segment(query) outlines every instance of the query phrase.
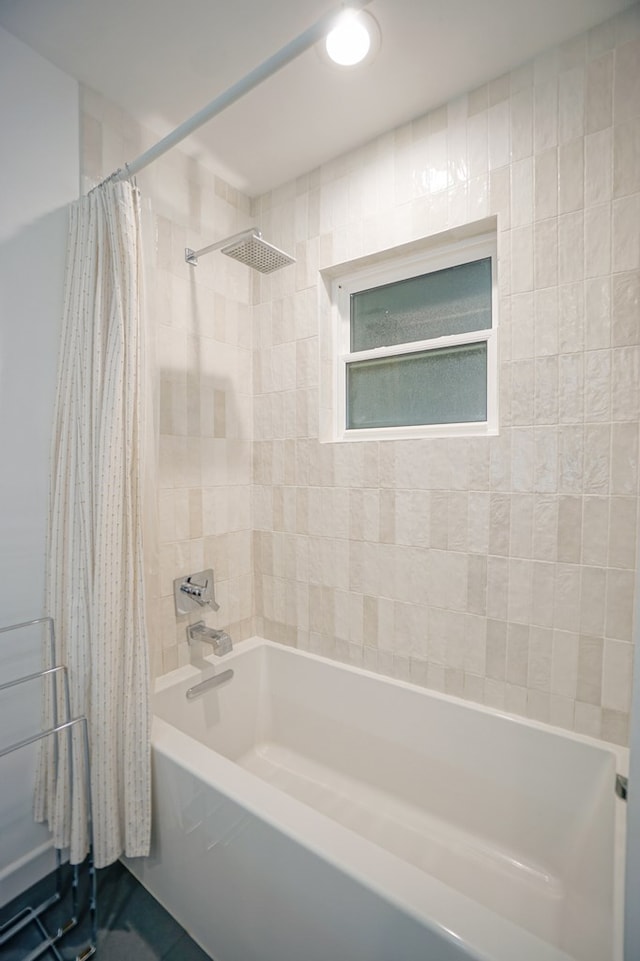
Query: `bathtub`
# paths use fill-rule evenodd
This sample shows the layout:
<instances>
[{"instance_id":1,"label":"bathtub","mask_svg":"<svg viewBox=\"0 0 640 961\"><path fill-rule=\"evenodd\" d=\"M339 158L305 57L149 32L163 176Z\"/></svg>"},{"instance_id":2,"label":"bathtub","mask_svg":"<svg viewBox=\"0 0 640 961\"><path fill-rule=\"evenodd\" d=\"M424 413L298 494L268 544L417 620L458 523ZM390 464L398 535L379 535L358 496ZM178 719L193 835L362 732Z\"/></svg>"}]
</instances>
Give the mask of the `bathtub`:
<instances>
[{"instance_id":1,"label":"bathtub","mask_svg":"<svg viewBox=\"0 0 640 961\"><path fill-rule=\"evenodd\" d=\"M622 957L620 924L624 805L615 795L615 776L625 756L614 748L254 637L201 671L189 666L162 677L156 687L153 729L154 827L151 857L124 862L215 961L566 961L617 961ZM233 678L191 700L184 695L205 675L232 669Z\"/></svg>"}]
</instances>

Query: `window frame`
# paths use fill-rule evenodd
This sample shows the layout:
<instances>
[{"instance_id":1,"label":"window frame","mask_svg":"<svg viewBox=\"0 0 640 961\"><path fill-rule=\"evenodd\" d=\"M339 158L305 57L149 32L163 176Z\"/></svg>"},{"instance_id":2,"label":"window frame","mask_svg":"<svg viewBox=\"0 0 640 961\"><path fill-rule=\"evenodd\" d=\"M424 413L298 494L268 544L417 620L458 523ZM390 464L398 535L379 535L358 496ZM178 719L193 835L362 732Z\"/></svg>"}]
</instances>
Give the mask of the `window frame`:
<instances>
[{"instance_id":1,"label":"window frame","mask_svg":"<svg viewBox=\"0 0 640 961\"><path fill-rule=\"evenodd\" d=\"M407 254L392 251L382 260L343 272L333 278L331 285L332 317L334 418L332 428L332 441L361 441L434 437L489 436L498 434L498 307L497 284L497 239L494 231L459 241L454 241ZM487 417L484 421L359 428L347 428L347 365L352 362L405 355L467 344L478 344L487 343ZM351 319L350 312L351 294L486 258L491 260L491 327L457 334L351 352Z\"/></svg>"}]
</instances>

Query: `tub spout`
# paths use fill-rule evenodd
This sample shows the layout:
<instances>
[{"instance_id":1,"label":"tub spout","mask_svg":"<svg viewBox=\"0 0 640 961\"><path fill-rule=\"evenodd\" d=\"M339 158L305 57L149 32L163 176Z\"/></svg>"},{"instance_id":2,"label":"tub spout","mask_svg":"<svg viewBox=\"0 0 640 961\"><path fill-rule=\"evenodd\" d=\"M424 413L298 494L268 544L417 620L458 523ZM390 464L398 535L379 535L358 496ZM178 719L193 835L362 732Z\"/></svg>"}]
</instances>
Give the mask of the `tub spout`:
<instances>
[{"instance_id":1,"label":"tub spout","mask_svg":"<svg viewBox=\"0 0 640 961\"><path fill-rule=\"evenodd\" d=\"M214 654L221 656L228 653L232 650L233 645L231 637L226 631L210 628L206 625L204 621L200 621L195 624L188 627L187 631L189 642L202 641L209 643L213 646L213 650Z\"/></svg>"}]
</instances>

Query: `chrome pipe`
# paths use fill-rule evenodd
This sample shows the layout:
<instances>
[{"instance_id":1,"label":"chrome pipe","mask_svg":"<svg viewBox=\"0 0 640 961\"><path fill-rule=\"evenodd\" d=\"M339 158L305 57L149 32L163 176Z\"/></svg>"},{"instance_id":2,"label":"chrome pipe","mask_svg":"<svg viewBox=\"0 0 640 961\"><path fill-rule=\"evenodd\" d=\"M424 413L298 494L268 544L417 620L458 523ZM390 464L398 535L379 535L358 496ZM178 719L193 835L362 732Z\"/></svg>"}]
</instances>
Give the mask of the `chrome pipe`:
<instances>
[{"instance_id":1,"label":"chrome pipe","mask_svg":"<svg viewBox=\"0 0 640 961\"><path fill-rule=\"evenodd\" d=\"M259 240L262 236L261 231L253 227L230 236L205 247L195 251L190 248L185 248L185 261L195 266L199 257L213 251L221 249L226 246L251 237L256 236Z\"/></svg>"}]
</instances>

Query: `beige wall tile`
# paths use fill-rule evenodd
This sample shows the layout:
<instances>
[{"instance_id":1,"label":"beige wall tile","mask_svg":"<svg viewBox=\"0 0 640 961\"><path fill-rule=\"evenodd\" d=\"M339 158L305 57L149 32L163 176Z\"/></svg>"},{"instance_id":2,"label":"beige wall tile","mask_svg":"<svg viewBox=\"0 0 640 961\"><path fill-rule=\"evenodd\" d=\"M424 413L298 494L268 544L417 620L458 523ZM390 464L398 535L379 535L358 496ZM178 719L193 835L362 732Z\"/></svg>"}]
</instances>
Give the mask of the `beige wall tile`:
<instances>
[{"instance_id":1,"label":"beige wall tile","mask_svg":"<svg viewBox=\"0 0 640 961\"><path fill-rule=\"evenodd\" d=\"M584 431L584 468L583 489L587 494L608 493L611 489L611 426L607 424L586 424Z\"/></svg>"},{"instance_id":2,"label":"beige wall tile","mask_svg":"<svg viewBox=\"0 0 640 961\"><path fill-rule=\"evenodd\" d=\"M632 271L614 275L613 282L612 345L617 346L634 345L640 343L640 272Z\"/></svg>"},{"instance_id":3,"label":"beige wall tile","mask_svg":"<svg viewBox=\"0 0 640 961\"><path fill-rule=\"evenodd\" d=\"M614 114L615 122L618 123L638 116L640 109L640 80L637 67L640 60L640 40L634 39L629 42L623 43L616 49L614 79Z\"/></svg>"},{"instance_id":4,"label":"beige wall tile","mask_svg":"<svg viewBox=\"0 0 640 961\"><path fill-rule=\"evenodd\" d=\"M616 198L640 192L640 116L635 116L629 120L616 125L613 131L613 194Z\"/></svg>"},{"instance_id":5,"label":"beige wall tile","mask_svg":"<svg viewBox=\"0 0 640 961\"><path fill-rule=\"evenodd\" d=\"M559 403L558 389L559 369L558 356L545 356L536 359L534 369L534 389L533 393L534 411L535 424L554 424L558 423Z\"/></svg>"},{"instance_id":6,"label":"beige wall tile","mask_svg":"<svg viewBox=\"0 0 640 961\"><path fill-rule=\"evenodd\" d=\"M607 708L602 708L601 736L604 740L625 746L629 743L629 732L630 716L628 712L623 712L617 711Z\"/></svg>"},{"instance_id":7,"label":"beige wall tile","mask_svg":"<svg viewBox=\"0 0 640 961\"><path fill-rule=\"evenodd\" d=\"M631 707L632 682L633 674L633 645L625 642L605 639L604 644L602 690L602 702L603 708L622 713L628 715Z\"/></svg>"},{"instance_id":8,"label":"beige wall tile","mask_svg":"<svg viewBox=\"0 0 640 961\"><path fill-rule=\"evenodd\" d=\"M639 346L616 349L612 353L612 392L611 402L613 419L624 421L637 421L640 413L640 350Z\"/></svg>"},{"instance_id":9,"label":"beige wall tile","mask_svg":"<svg viewBox=\"0 0 640 961\"><path fill-rule=\"evenodd\" d=\"M549 494L537 493L534 498L533 513L533 557L539 560L548 561L557 560L558 498Z\"/></svg>"},{"instance_id":10,"label":"beige wall tile","mask_svg":"<svg viewBox=\"0 0 640 961\"><path fill-rule=\"evenodd\" d=\"M509 712L527 716L527 707L528 693L527 688L517 685L506 683L504 688L505 692L505 709Z\"/></svg>"},{"instance_id":11,"label":"beige wall tile","mask_svg":"<svg viewBox=\"0 0 640 961\"><path fill-rule=\"evenodd\" d=\"M524 159L515 161L510 165L511 173L511 223L513 227L523 226L532 222L533 218L533 160L529 155Z\"/></svg>"},{"instance_id":12,"label":"beige wall tile","mask_svg":"<svg viewBox=\"0 0 640 961\"><path fill-rule=\"evenodd\" d=\"M558 502L558 561L570 563L579 563L581 555L582 541L582 498L574 496L561 496Z\"/></svg>"},{"instance_id":13,"label":"beige wall tile","mask_svg":"<svg viewBox=\"0 0 640 961\"><path fill-rule=\"evenodd\" d=\"M553 649L553 631L547 628L539 627L533 627L530 632L527 680L527 687L534 690L549 693L551 689L552 657Z\"/></svg>"},{"instance_id":14,"label":"beige wall tile","mask_svg":"<svg viewBox=\"0 0 640 961\"><path fill-rule=\"evenodd\" d=\"M598 738L602 735L602 710L599 706L577 700L575 704L574 725L576 732Z\"/></svg>"},{"instance_id":15,"label":"beige wall tile","mask_svg":"<svg viewBox=\"0 0 640 961\"><path fill-rule=\"evenodd\" d=\"M577 687L579 650L579 638L577 633L554 630L552 648L552 666L551 689L553 694L575 700Z\"/></svg>"},{"instance_id":16,"label":"beige wall tile","mask_svg":"<svg viewBox=\"0 0 640 961\"><path fill-rule=\"evenodd\" d=\"M613 211L612 234L612 265L614 271L620 271L637 270L640 265L640 203L640 194L635 194L614 201L612 207Z\"/></svg>"},{"instance_id":17,"label":"beige wall tile","mask_svg":"<svg viewBox=\"0 0 640 961\"><path fill-rule=\"evenodd\" d=\"M607 605L606 610L605 633L609 638L627 641L631 641L632 637L634 586L634 572L610 569L607 572Z\"/></svg>"},{"instance_id":18,"label":"beige wall tile","mask_svg":"<svg viewBox=\"0 0 640 961\"><path fill-rule=\"evenodd\" d=\"M556 217L558 212L558 148L554 147L535 155L534 182L534 201L535 217L537 221Z\"/></svg>"},{"instance_id":19,"label":"beige wall tile","mask_svg":"<svg viewBox=\"0 0 640 961\"><path fill-rule=\"evenodd\" d=\"M608 549L608 528L609 500L605 497L586 496L584 500L582 561L584 564L607 565Z\"/></svg>"},{"instance_id":20,"label":"beige wall tile","mask_svg":"<svg viewBox=\"0 0 640 961\"><path fill-rule=\"evenodd\" d=\"M609 274L611 269L611 209L610 204L602 204L589 208L585 213L585 274L586 278L605 276Z\"/></svg>"},{"instance_id":21,"label":"beige wall tile","mask_svg":"<svg viewBox=\"0 0 640 961\"><path fill-rule=\"evenodd\" d=\"M602 636L604 630L606 587L606 570L598 568L586 567L582 569L580 623L580 631L585 634Z\"/></svg>"},{"instance_id":22,"label":"beige wall tile","mask_svg":"<svg viewBox=\"0 0 640 961\"><path fill-rule=\"evenodd\" d=\"M514 228L511 232L511 286L514 294L534 290L534 238L532 226Z\"/></svg>"},{"instance_id":23,"label":"beige wall tile","mask_svg":"<svg viewBox=\"0 0 640 961\"><path fill-rule=\"evenodd\" d=\"M527 716L534 720L549 723L551 715L551 697L548 693L536 690L527 690Z\"/></svg>"},{"instance_id":24,"label":"beige wall tile","mask_svg":"<svg viewBox=\"0 0 640 961\"><path fill-rule=\"evenodd\" d=\"M563 144L558 148L559 189L558 212L561 214L581 209L584 205L584 141L582 137Z\"/></svg>"},{"instance_id":25,"label":"beige wall tile","mask_svg":"<svg viewBox=\"0 0 640 961\"><path fill-rule=\"evenodd\" d=\"M582 701L588 704L600 704L602 700L602 674L603 642L600 638L584 636L580 637L580 643L578 655L578 678L577 695L578 701Z\"/></svg>"},{"instance_id":26,"label":"beige wall tile","mask_svg":"<svg viewBox=\"0 0 640 961\"><path fill-rule=\"evenodd\" d=\"M584 276L584 216L583 211L580 210L558 216L558 280L560 284L569 284L582 280Z\"/></svg>"},{"instance_id":27,"label":"beige wall tile","mask_svg":"<svg viewBox=\"0 0 640 961\"><path fill-rule=\"evenodd\" d=\"M586 73L584 65L584 56L585 46L583 42L584 38L577 38L571 48L565 48L567 52L563 54L563 60L568 68L559 74L559 101L558 132L560 145L568 143L584 136L585 99L586 93Z\"/></svg>"},{"instance_id":28,"label":"beige wall tile","mask_svg":"<svg viewBox=\"0 0 640 961\"><path fill-rule=\"evenodd\" d=\"M533 486L535 491L541 493L554 492L558 490L560 461L559 456L559 447L560 439L557 429L552 426L548 428L536 428L534 432L534 453Z\"/></svg>"},{"instance_id":29,"label":"beige wall tile","mask_svg":"<svg viewBox=\"0 0 640 961\"><path fill-rule=\"evenodd\" d=\"M607 421L611 419L611 353L606 350L590 350L585 353L585 376L584 380L585 396L584 417L588 422L601 421Z\"/></svg>"},{"instance_id":30,"label":"beige wall tile","mask_svg":"<svg viewBox=\"0 0 640 961\"><path fill-rule=\"evenodd\" d=\"M559 290L559 311L558 315L560 319L558 335L559 351L563 353L569 353L584 350L584 318L585 314L584 283L565 283ZM564 219L567 228L563 231L563 243L571 238L572 228L577 228L580 234L579 222L582 215L566 215ZM579 238L579 247L574 249L571 255L580 269L582 260L579 250L583 240Z\"/></svg>"},{"instance_id":31,"label":"beige wall tile","mask_svg":"<svg viewBox=\"0 0 640 961\"><path fill-rule=\"evenodd\" d=\"M544 627L553 627L554 614L555 578L555 565L551 563L534 562L532 566L532 611L531 620L533 625Z\"/></svg>"},{"instance_id":32,"label":"beige wall tile","mask_svg":"<svg viewBox=\"0 0 640 961\"><path fill-rule=\"evenodd\" d=\"M497 681L486 677L484 685L484 702L487 706L492 707L498 710L505 710L505 702L506 698L505 689L505 685L503 681Z\"/></svg>"},{"instance_id":33,"label":"beige wall tile","mask_svg":"<svg viewBox=\"0 0 640 961\"><path fill-rule=\"evenodd\" d=\"M551 694L550 699L550 709L549 722L554 725L565 728L570 730L574 730L574 708L575 702L573 699L557 695Z\"/></svg>"},{"instance_id":34,"label":"beige wall tile","mask_svg":"<svg viewBox=\"0 0 640 961\"><path fill-rule=\"evenodd\" d=\"M536 83L534 90L534 147L536 154L558 144L558 91L557 78L553 78L540 83Z\"/></svg>"},{"instance_id":35,"label":"beige wall tile","mask_svg":"<svg viewBox=\"0 0 640 961\"><path fill-rule=\"evenodd\" d=\"M631 494L636 495L638 490L638 423L619 423L612 426L611 493L616 494Z\"/></svg>"},{"instance_id":36,"label":"beige wall tile","mask_svg":"<svg viewBox=\"0 0 640 961\"><path fill-rule=\"evenodd\" d=\"M522 624L508 624L507 629L506 668L505 678L508 684L526 687L528 674L529 650L529 627Z\"/></svg>"},{"instance_id":37,"label":"beige wall tile","mask_svg":"<svg viewBox=\"0 0 640 961\"><path fill-rule=\"evenodd\" d=\"M579 565L563 564L558 564L556 570L556 577L554 603L554 625L557 629L565 631L579 631L580 607L580 569Z\"/></svg>"},{"instance_id":38,"label":"beige wall tile","mask_svg":"<svg viewBox=\"0 0 640 961\"><path fill-rule=\"evenodd\" d=\"M558 283L559 246L558 221L555 217L551 219L537 221L534 230L534 258L535 262L534 283L536 290L551 287L555 287Z\"/></svg>"},{"instance_id":39,"label":"beige wall tile","mask_svg":"<svg viewBox=\"0 0 640 961\"><path fill-rule=\"evenodd\" d=\"M611 338L611 277L587 279L585 283L585 348L590 349L609 347Z\"/></svg>"},{"instance_id":40,"label":"beige wall tile","mask_svg":"<svg viewBox=\"0 0 640 961\"><path fill-rule=\"evenodd\" d=\"M636 561L636 547L638 503L635 497L612 497L610 503L608 566L618 568L634 569Z\"/></svg>"},{"instance_id":41,"label":"beige wall tile","mask_svg":"<svg viewBox=\"0 0 640 961\"><path fill-rule=\"evenodd\" d=\"M640 227L638 49L640 19L629 14L584 35L456 101L254 202L180 157L157 167L152 180L157 202L160 400L158 589L168 623L155 664L163 670L183 662L189 653L171 611L170 578L196 564L214 564L226 614L242 633L257 627L277 639L531 717L623 742L627 733L638 492L638 420L640 416ZM501 434L496 438L319 445L321 368L328 362L318 343L317 268L412 240L489 212L498 214L501 390ZM186 278L179 248L224 224L231 233L250 208L265 230L280 230L299 261L291 273L249 281L245 269L212 258ZM93 125L86 125L86 173L137 135L122 114L88 98Z\"/></svg>"},{"instance_id":42,"label":"beige wall tile","mask_svg":"<svg viewBox=\"0 0 640 961\"><path fill-rule=\"evenodd\" d=\"M588 64L586 82L586 128L588 134L610 127L613 119L613 67L614 59L612 51L608 51Z\"/></svg>"}]
</instances>

